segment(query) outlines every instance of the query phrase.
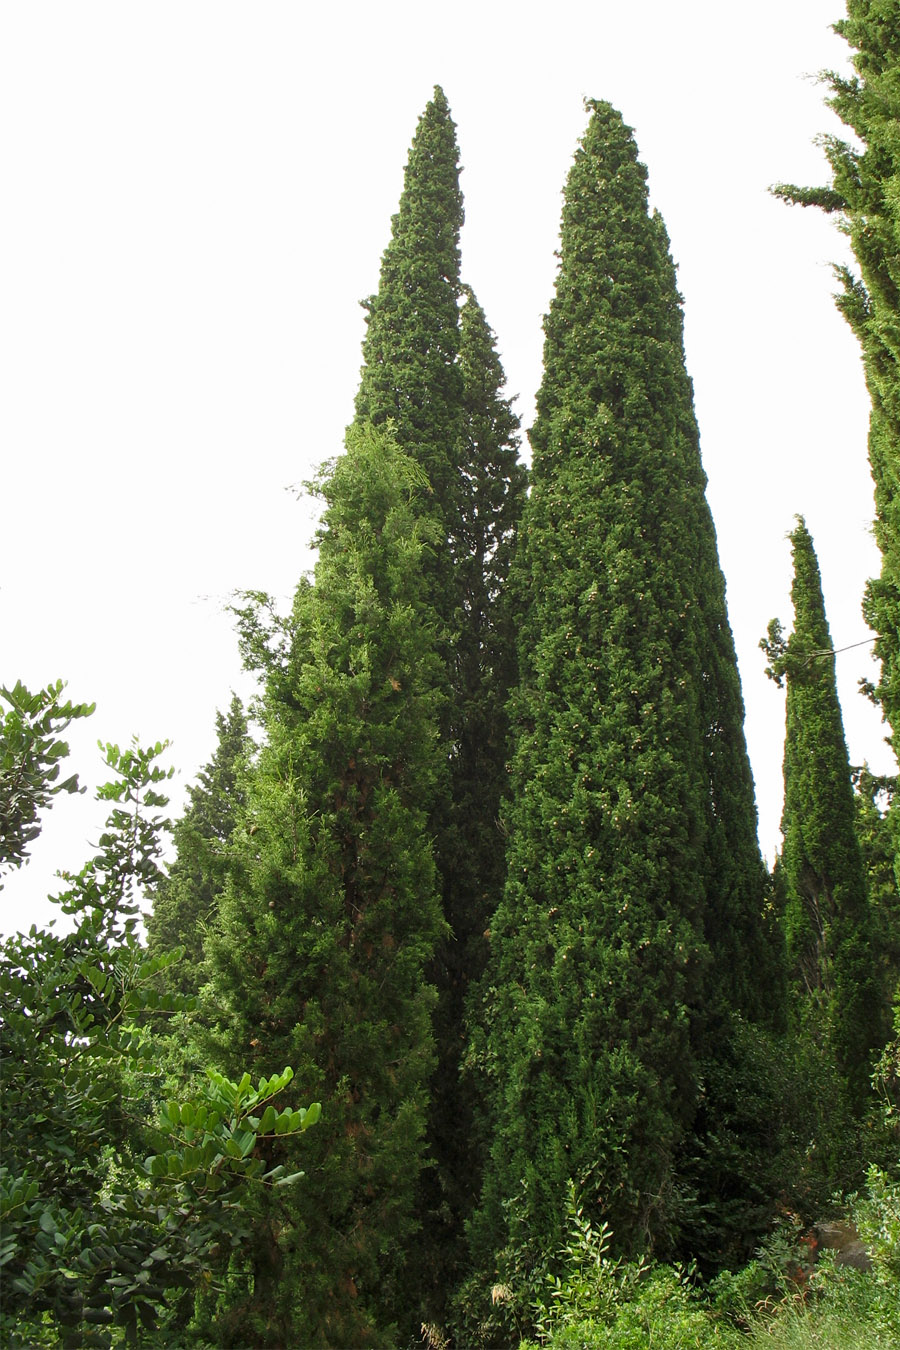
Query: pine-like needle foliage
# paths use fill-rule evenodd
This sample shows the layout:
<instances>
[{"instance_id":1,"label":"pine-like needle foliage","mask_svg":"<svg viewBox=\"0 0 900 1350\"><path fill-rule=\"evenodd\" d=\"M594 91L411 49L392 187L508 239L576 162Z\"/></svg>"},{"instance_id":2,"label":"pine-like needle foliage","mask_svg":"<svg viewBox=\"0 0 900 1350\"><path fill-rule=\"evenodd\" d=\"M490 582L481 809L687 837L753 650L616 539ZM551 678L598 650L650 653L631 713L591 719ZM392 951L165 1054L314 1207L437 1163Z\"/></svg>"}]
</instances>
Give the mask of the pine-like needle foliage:
<instances>
[{"instance_id":1,"label":"pine-like needle foliage","mask_svg":"<svg viewBox=\"0 0 900 1350\"><path fill-rule=\"evenodd\" d=\"M526 473L518 458L518 419L503 392L505 379L492 333L475 295L468 287L461 312L460 369L463 378L464 418L459 460L456 520L450 540L457 600L456 633L452 665L449 745L452 801L452 827L442 858L446 914L454 935L453 949L446 952L450 970L447 978L457 1038L461 1033L462 1005L469 983L481 974L486 956L484 929L501 893L505 871L502 836L498 816L505 787L508 752L507 701L516 676L516 649L507 584L516 531L525 499Z\"/></svg>"},{"instance_id":2,"label":"pine-like needle foliage","mask_svg":"<svg viewBox=\"0 0 900 1350\"><path fill-rule=\"evenodd\" d=\"M348 435L348 450L320 486L327 503L313 585L304 580L296 590L287 663L272 674L263 710L267 737L235 838L232 869L217 931L206 944L212 983L207 1014L215 1019L214 1045L224 1063L292 1064L298 1100L321 1099L324 1111L300 1187L273 1198L257 1224L251 1303L231 1309L231 1322L249 1336L247 1317L254 1317L253 1344L336 1346L393 1345L392 1321L409 1300L397 1276L418 1223L413 1202L422 1161L428 1082L435 1061L431 1017L435 996L424 975L443 927L427 820L441 773L436 726L438 677L431 609L423 600L423 566L434 528L420 512L427 486L422 471L384 432L359 427Z\"/></svg>"},{"instance_id":3,"label":"pine-like needle foliage","mask_svg":"<svg viewBox=\"0 0 900 1350\"><path fill-rule=\"evenodd\" d=\"M198 783L187 790L191 804L172 830L177 854L166 876L160 882L147 923L148 946L152 954L168 953L178 947L184 948L184 958L167 973L167 988L196 995L203 982L203 943L208 927L215 922L218 904L228 871L228 847L237 818L244 804L240 773L250 748L247 720L240 699L234 695L227 714L216 713L217 744L214 756L198 776Z\"/></svg>"},{"instance_id":4,"label":"pine-like needle foliage","mask_svg":"<svg viewBox=\"0 0 900 1350\"><path fill-rule=\"evenodd\" d=\"M428 1219L428 1235L414 1279L430 1315L439 1316L461 1243L462 1221L478 1188L478 1167L469 1104L459 1083L459 1062L464 1042L463 1007L467 991L484 966L486 924L503 888L503 841L498 820L508 757L506 703L515 675L515 645L505 589L515 531L525 494L525 474L517 459L518 421L504 392L505 378L485 314L470 289L460 283L459 234L463 219L455 129L444 92L437 87L419 122L409 154L401 200L382 261L378 292L365 303L368 315L356 419L391 424L399 445L423 467L431 489L426 508L436 530L425 572L442 663L436 683L447 695L440 723L440 755L448 769L445 795L434 801L430 821L448 930L430 973L440 993L435 1023L439 1060L434 1080L429 1139L435 1166L424 1179L420 1207Z\"/></svg>"},{"instance_id":5,"label":"pine-like needle foliage","mask_svg":"<svg viewBox=\"0 0 900 1350\"><path fill-rule=\"evenodd\" d=\"M437 86L420 120L410 150L398 212L392 220L392 239L383 253L378 292L363 303L368 315L360 385L356 399L356 421L378 426L391 419L398 445L422 465L432 491L431 509L446 538L452 530L456 512L458 442L462 432L463 381L458 362L460 273L459 233L464 220L455 129L444 92ZM439 539L434 542L432 602L445 621L453 614L452 590L448 590L449 559L447 543Z\"/></svg>"},{"instance_id":6,"label":"pine-like needle foliage","mask_svg":"<svg viewBox=\"0 0 900 1350\"><path fill-rule=\"evenodd\" d=\"M763 875L755 835L755 806L742 729L742 704L683 351L680 302L663 222L648 214L646 178L630 131L610 105L596 101L565 190L558 288L545 324L545 366L534 430L532 483L515 565L521 683L513 705L517 744L512 773L508 882L491 930L491 955L483 989L483 1031L472 1052L488 1078L494 1143L482 1210L472 1227L473 1251L483 1267L503 1244L538 1254L555 1251L569 1177L592 1210L610 1220L622 1248L635 1250L671 1237L676 1156L696 1115L701 1064L726 1007L756 1011L753 986L766 952L760 921Z\"/></svg>"},{"instance_id":7,"label":"pine-like needle foliage","mask_svg":"<svg viewBox=\"0 0 900 1350\"><path fill-rule=\"evenodd\" d=\"M831 186L810 189L780 184L774 191L787 200L837 213L842 230L849 236L859 267L859 277L843 266L836 269L843 288L836 302L860 341L872 407L868 450L875 487L875 536L882 554L882 576L869 582L864 608L867 620L878 634L875 650L883 665L877 694L896 738L900 733L900 194L897 187L900 177L900 11L895 0L848 0L847 17L833 26L851 45L856 74L850 80L832 72L825 75L832 91L829 104L862 145L851 144L830 135L822 139L834 177Z\"/></svg>"},{"instance_id":8,"label":"pine-like needle foliage","mask_svg":"<svg viewBox=\"0 0 900 1350\"><path fill-rule=\"evenodd\" d=\"M873 1049L878 1042L882 1011L871 943L873 937L864 864L856 833L854 794L835 679L833 647L826 617L819 569L812 538L800 517L791 538L794 563L793 587L794 630L785 643L777 620L771 624L766 649L771 661L770 675L787 683L782 869L785 894L784 920L790 975L794 985L794 1023L831 1045L852 1102L859 1108L865 1103Z\"/></svg>"},{"instance_id":9,"label":"pine-like needle foliage","mask_svg":"<svg viewBox=\"0 0 900 1350\"><path fill-rule=\"evenodd\" d=\"M505 862L500 810L507 784L508 728L506 705L516 672L515 642L507 583L516 529L525 496L526 473L518 458L518 419L503 392L505 378L492 334L477 299L468 287L460 316L460 370L463 378L464 414L458 475L457 513L450 542L456 598L455 639L450 674L451 697L445 743L450 772L450 804L438 832L444 912L450 932L439 947L432 972L440 995L434 1023L440 1060L433 1080L429 1138L437 1166L425 1175L422 1202L428 1218L420 1281L426 1290L426 1315L442 1322L446 1296L458 1279L465 1260L464 1223L479 1196L482 1156L476 1132L472 1079L460 1081L460 1066L465 1044L465 1005L470 990L482 974L487 954L486 928L503 889Z\"/></svg>"}]
</instances>

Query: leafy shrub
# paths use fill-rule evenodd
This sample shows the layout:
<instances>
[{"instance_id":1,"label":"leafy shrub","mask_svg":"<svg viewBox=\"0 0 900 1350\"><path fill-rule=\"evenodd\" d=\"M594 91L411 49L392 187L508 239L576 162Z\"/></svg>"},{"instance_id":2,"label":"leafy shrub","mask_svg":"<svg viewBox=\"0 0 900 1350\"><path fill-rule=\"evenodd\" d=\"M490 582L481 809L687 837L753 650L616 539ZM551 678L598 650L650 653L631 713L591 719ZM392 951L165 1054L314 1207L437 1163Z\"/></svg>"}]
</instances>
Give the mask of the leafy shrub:
<instances>
[{"instance_id":1,"label":"leafy shrub","mask_svg":"<svg viewBox=\"0 0 900 1350\"><path fill-rule=\"evenodd\" d=\"M166 822L153 813L167 804L157 787L169 775L154 762L164 747L125 750L108 745L105 760L116 776L98 794L113 805L97 854L69 883L58 904L76 920L74 930L63 935L35 927L0 943L0 1080L4 1103L3 1165L0 1169L0 1265L3 1269L0 1335L4 1345L106 1347L158 1335L172 1291L189 1291L210 1274L214 1251L241 1240L240 1208L250 1182L285 1185L301 1174L269 1171L255 1153L264 1136L296 1134L315 1122L320 1109L278 1111L273 1100L293 1077L290 1069L253 1087L247 1074L234 1084L213 1070L195 1091L156 1108L162 1084L149 1027L154 1018L188 1006L183 996L160 994L156 978L179 954L149 958L138 937L138 897L158 876L159 833ZM57 777L65 744L52 739L79 710L60 705L55 685L52 726L40 720L47 703L19 686L0 693L14 708L0 720L0 864L20 866Z\"/></svg>"}]
</instances>

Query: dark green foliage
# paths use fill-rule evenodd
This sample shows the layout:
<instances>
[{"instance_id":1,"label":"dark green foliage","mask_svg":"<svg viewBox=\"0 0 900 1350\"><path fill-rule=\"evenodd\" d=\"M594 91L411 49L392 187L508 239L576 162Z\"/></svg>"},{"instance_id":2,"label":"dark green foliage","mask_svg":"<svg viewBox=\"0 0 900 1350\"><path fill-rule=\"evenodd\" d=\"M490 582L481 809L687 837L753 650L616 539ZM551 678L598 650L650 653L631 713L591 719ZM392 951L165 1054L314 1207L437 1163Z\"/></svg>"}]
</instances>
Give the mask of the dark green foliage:
<instances>
[{"instance_id":1,"label":"dark green foliage","mask_svg":"<svg viewBox=\"0 0 900 1350\"><path fill-rule=\"evenodd\" d=\"M517 744L512 773L508 885L491 931L491 956L483 988L483 1028L472 1052L487 1079L495 1141L482 1210L471 1229L475 1256L486 1274L498 1249L553 1250L567 1179L573 1179L589 1213L608 1217L624 1250L663 1249L674 1240L680 1205L675 1163L701 1099L701 1063L730 1008L756 1013L760 970L770 964L761 920L764 878L755 838L755 809L742 729L741 699L683 354L680 304L662 221L648 214L646 180L630 131L609 104L591 103L591 119L566 187L558 287L546 322L545 370L533 432L534 465L515 568L521 685L513 704Z\"/></svg>"},{"instance_id":2,"label":"dark green foliage","mask_svg":"<svg viewBox=\"0 0 900 1350\"><path fill-rule=\"evenodd\" d=\"M794 632L785 642L778 621L771 623L766 648L772 677L787 684L782 865L785 891L784 924L796 1026L829 1044L853 1102L860 1108L866 1100L872 1053L878 1041L882 1014L871 946L873 935L863 862L856 834L853 789L835 680L833 649L825 612L820 575L813 544L802 517L792 533Z\"/></svg>"},{"instance_id":3,"label":"dark green foliage","mask_svg":"<svg viewBox=\"0 0 900 1350\"><path fill-rule=\"evenodd\" d=\"M202 967L204 934L214 917L227 873L227 847L244 799L239 771L250 747L246 717L240 700L234 695L227 714L216 713L218 740L213 760L200 772L198 784L189 788L190 807L172 829L177 857L160 883L147 922L148 946L151 953L169 952L182 948L185 956L169 974L169 987L184 993L197 993L203 981Z\"/></svg>"},{"instance_id":4,"label":"dark green foliage","mask_svg":"<svg viewBox=\"0 0 900 1350\"><path fill-rule=\"evenodd\" d=\"M27 859L29 846L40 833L39 812L52 805L52 799L61 792L75 793L80 791L77 774L59 782L61 761L68 753L68 744L57 738L72 721L90 715L96 705L60 703L64 682L59 681L32 695L20 681L13 690L0 689L0 698L10 706L0 721L0 867L20 867Z\"/></svg>"},{"instance_id":5,"label":"dark green foliage","mask_svg":"<svg viewBox=\"0 0 900 1350\"><path fill-rule=\"evenodd\" d=\"M836 302L861 342L867 383L872 402L868 451L875 485L875 536L882 554L882 575L869 583L865 604L865 616L878 635L874 649L882 661L881 680L876 693L896 736L900 727L900 200L896 187L900 170L900 142L896 133L900 111L900 17L895 0L848 0L847 17L833 26L851 45L856 74L848 79L832 72L826 75L832 94L828 102L861 144L852 144L829 135L822 140L834 176L830 187L806 189L781 184L774 191L787 200L837 213L842 229L848 234L859 268L858 277L844 266L837 269L843 289Z\"/></svg>"},{"instance_id":6,"label":"dark green foliage","mask_svg":"<svg viewBox=\"0 0 900 1350\"><path fill-rule=\"evenodd\" d=\"M457 446L462 430L463 383L459 363L459 234L463 219L455 129L443 91L437 87L419 122L410 151L399 209L392 222L392 238L383 255L378 293L366 300L367 322L360 387L356 399L356 421L378 426L391 419L398 444L424 467L431 489L430 510L443 528L428 567L434 582L431 599L445 619L452 610L452 595L447 590L449 565L445 540L456 516Z\"/></svg>"},{"instance_id":7,"label":"dark green foliage","mask_svg":"<svg viewBox=\"0 0 900 1350\"><path fill-rule=\"evenodd\" d=\"M442 858L448 918L460 953L460 990L479 973L484 959L483 932L504 880L503 843L498 820L501 797L505 790L508 730L506 703L516 675L515 639L506 587L516 531L525 497L526 472L518 460L518 419L502 394L505 378L484 313L471 290L461 311L460 367L464 385L464 430L459 463L458 513L450 539L458 604L457 630L451 684L453 699L450 711L451 780L456 846L453 857Z\"/></svg>"},{"instance_id":8,"label":"dark green foliage","mask_svg":"<svg viewBox=\"0 0 900 1350\"><path fill-rule=\"evenodd\" d=\"M206 951L211 980L205 1012L213 1021L212 1041L226 1066L243 1062L294 1062L298 1094L327 1098L327 1107L313 1136L304 1187L285 1200L274 1194L256 1213L249 1298L229 1308L218 1329L227 1344L244 1344L251 1328L255 1345L390 1345L392 1324L408 1296L397 1281L417 1225L414 1197L423 1155L427 1084L435 1060L430 1021L435 995L423 976L443 928L427 818L439 787L437 671L431 609L423 599L422 565L434 531L420 508L427 486L421 470L384 431L356 427L348 436L348 450L319 485L327 503L314 581L297 587L284 662L273 662L261 711L267 733L234 839L230 877Z\"/></svg>"},{"instance_id":9,"label":"dark green foliage","mask_svg":"<svg viewBox=\"0 0 900 1350\"><path fill-rule=\"evenodd\" d=\"M884 1008L889 1008L900 979L900 857L896 852L891 827L898 780L892 776L874 775L864 766L853 771L856 814L856 832L865 868L874 935L873 946Z\"/></svg>"},{"instance_id":10,"label":"dark green foliage","mask_svg":"<svg viewBox=\"0 0 900 1350\"><path fill-rule=\"evenodd\" d=\"M356 403L357 421L391 422L399 445L425 469L431 491L422 505L437 526L425 570L442 664L434 679L448 694L440 721L441 751L450 767L445 794L434 801L430 820L448 929L430 973L440 995L435 1025L439 1057L428 1137L437 1166L424 1179L420 1207L428 1217L429 1235L414 1280L438 1317L461 1239L461 1221L478 1189L478 1171L466 1097L460 1098L459 1062L463 1044L463 1006L467 990L484 965L486 923L502 888L503 846L498 819L507 758L505 702L515 677L515 648L504 590L515 528L524 498L525 474L517 459L517 419L503 393L504 375L483 310L459 277L459 233L463 219L455 132L444 93L437 88L421 119L411 147L399 209L383 259L378 292L369 301L362 376Z\"/></svg>"},{"instance_id":11,"label":"dark green foliage","mask_svg":"<svg viewBox=\"0 0 900 1350\"><path fill-rule=\"evenodd\" d=\"M487 950L485 931L503 887L505 865L500 810L507 779L508 725L505 707L515 676L515 641L506 586L516 527L524 500L526 475L517 453L518 420L502 392L505 379L490 329L474 294L468 288L460 317L460 365L464 389L464 430L460 448L458 512L450 540L458 605L456 642L451 673L452 703L448 710L451 807L439 836L444 914L451 931L439 947L432 972L440 995L435 1022L439 1061L432 1085L429 1141L438 1166L425 1174L422 1204L429 1217L418 1282L428 1282L429 1315L443 1321L443 1301L458 1277L465 1252L462 1223L478 1197L481 1163L474 1127L471 1079L460 1083L460 1062L464 1046L464 1010L468 991L483 971Z\"/></svg>"}]
</instances>

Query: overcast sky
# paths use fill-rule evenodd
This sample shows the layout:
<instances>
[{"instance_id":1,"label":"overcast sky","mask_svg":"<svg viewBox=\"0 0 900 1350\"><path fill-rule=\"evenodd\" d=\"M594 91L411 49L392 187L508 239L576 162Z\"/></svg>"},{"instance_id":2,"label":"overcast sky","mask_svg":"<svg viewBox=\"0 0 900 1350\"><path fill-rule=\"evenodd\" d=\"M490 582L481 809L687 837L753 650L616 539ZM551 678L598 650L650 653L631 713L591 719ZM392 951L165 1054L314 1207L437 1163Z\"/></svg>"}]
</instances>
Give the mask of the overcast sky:
<instances>
[{"instance_id":1,"label":"overcast sky","mask_svg":"<svg viewBox=\"0 0 900 1350\"><path fill-rule=\"evenodd\" d=\"M597 0L528 7L506 0L458 0L452 7L413 3L109 3L9 1L0 10L0 372L0 683L68 681L71 698L98 702L94 718L69 739L84 782L103 781L95 740L172 739L173 806L215 748L214 712L247 687L225 606L234 588L264 588L286 603L305 568L316 511L287 490L340 448L358 381L364 297L374 290L414 126L436 83L443 85L458 127L466 208L462 263L496 333L510 389L527 428L540 378L542 319L552 295L562 187L585 119L584 96L611 100L634 128L655 204L666 219L685 303L686 347L748 712L747 736L759 796L761 845L770 861L780 838L783 697L766 678L757 642L776 613L789 624L790 551L784 535L803 511L819 552L835 646L869 638L859 610L865 580L880 564L871 538L872 488L866 459L867 402L857 344L833 306L830 261L847 256L832 221L771 199L773 181L822 182L827 169L814 137L839 128L810 74L846 63L846 45L830 32L840 0L757 0L751 11L714 0ZM88 798L58 801L29 867L9 878L0 900L0 930L44 920L54 870L83 862L104 814ZM836 658L851 760L891 768L878 715L856 692L858 678L876 673L864 645Z\"/></svg>"}]
</instances>

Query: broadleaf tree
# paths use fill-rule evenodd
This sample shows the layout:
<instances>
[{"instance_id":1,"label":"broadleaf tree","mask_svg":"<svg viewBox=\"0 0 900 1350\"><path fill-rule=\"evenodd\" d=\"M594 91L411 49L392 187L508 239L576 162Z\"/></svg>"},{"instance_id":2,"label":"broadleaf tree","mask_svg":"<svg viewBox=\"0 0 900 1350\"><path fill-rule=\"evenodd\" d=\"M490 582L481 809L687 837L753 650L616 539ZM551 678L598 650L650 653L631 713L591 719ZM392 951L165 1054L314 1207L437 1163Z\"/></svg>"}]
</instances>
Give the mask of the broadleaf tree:
<instances>
[{"instance_id":1,"label":"broadleaf tree","mask_svg":"<svg viewBox=\"0 0 900 1350\"><path fill-rule=\"evenodd\" d=\"M76 773L60 781L61 765L70 749L60 736L72 722L90 715L95 705L61 702L64 683L60 680L33 694L19 680L12 690L0 688L0 700L7 705L0 722L0 866L21 867L28 858L28 847L40 834L40 814L61 793L83 793Z\"/></svg>"},{"instance_id":2,"label":"broadleaf tree","mask_svg":"<svg viewBox=\"0 0 900 1350\"><path fill-rule=\"evenodd\" d=\"M295 1165L265 1177L255 1147L270 1128L292 1137L315 1122L319 1107L286 1116L274 1106L265 1121L252 1113L287 1086L290 1068L252 1089L244 1074L234 1083L215 1071L194 1083L163 1081L153 1028L188 1003L181 995L158 992L157 982L179 959L178 951L150 958L138 937L138 906L145 890L157 881L167 772L157 764L164 747L104 747L112 778L97 794L112 807L95 856L76 874L65 874L66 888L55 900L70 922L63 932L53 922L0 942L0 1082L4 1104L3 1158L0 1164L0 1261L4 1273L0 1333L10 1347L55 1343L103 1348L125 1343L173 1343L190 1317L194 1298L214 1277L219 1252L242 1241L241 1211L254 1185L299 1180ZM4 818L0 832L5 865L17 865L23 836L34 839L64 752L34 763L25 788L14 757L2 759L0 795L15 787L20 809ZM46 707L44 695L32 695L20 684L15 687L18 708ZM5 748L10 721L0 733Z\"/></svg>"}]
</instances>

